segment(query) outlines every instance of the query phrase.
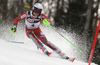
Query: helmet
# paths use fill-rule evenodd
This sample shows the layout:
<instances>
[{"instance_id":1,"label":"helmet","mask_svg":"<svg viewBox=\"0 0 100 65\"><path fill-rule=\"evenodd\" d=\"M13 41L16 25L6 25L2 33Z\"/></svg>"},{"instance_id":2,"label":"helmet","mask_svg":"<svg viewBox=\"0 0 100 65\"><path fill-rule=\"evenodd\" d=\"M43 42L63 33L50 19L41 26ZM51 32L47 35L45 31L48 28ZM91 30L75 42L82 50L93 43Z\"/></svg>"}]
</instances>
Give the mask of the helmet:
<instances>
[{"instance_id":1,"label":"helmet","mask_svg":"<svg viewBox=\"0 0 100 65\"><path fill-rule=\"evenodd\" d=\"M36 12L40 14L42 11L43 7L40 3L36 3L33 7L33 12Z\"/></svg>"}]
</instances>

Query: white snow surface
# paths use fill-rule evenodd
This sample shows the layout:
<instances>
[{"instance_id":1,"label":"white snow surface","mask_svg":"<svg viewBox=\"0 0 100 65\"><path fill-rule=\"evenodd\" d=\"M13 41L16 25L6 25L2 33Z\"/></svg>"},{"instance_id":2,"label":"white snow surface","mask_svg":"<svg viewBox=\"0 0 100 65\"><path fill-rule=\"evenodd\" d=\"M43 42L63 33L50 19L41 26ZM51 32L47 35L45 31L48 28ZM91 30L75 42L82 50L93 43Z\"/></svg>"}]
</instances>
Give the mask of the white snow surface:
<instances>
[{"instance_id":1,"label":"white snow surface","mask_svg":"<svg viewBox=\"0 0 100 65\"><path fill-rule=\"evenodd\" d=\"M55 28L54 26L55 29L63 35L69 40L76 46L84 52L82 53L81 53L74 47L62 37L51 28L46 26L42 25L40 27L42 31L45 35L47 37L48 41L52 42L52 43L62 50L62 52L66 53L66 55L70 57L75 57L76 59L74 63L73 61L73 63L65 59L63 59L52 50L46 46L45 46L49 52L53 52L52 53L49 57L43 53L40 49L38 50L34 42L26 36L25 29L25 27L21 25L23 24L21 23L20 23L17 28L17 30L15 34L11 36L10 42L11 41L24 42L24 44L14 43L7 43L8 39L9 40L11 34L10 32L10 28L13 26L9 25L2 25L2 26L0 25L1 26L0 35L0 65L88 65L88 63L86 63L87 55L87 48L86 44L87 46L86 38L81 37L81 36L76 34L76 33L68 31L69 30L65 31L64 29L60 28ZM95 65L97 64L91 63L91 65ZM5 29L7 26L8 30ZM82 44L83 43L85 44Z\"/></svg>"},{"instance_id":2,"label":"white snow surface","mask_svg":"<svg viewBox=\"0 0 100 65\"><path fill-rule=\"evenodd\" d=\"M71 62L67 60L60 58L56 53L52 52L52 55L49 57L42 52L41 50L37 50L35 46L33 45L34 46L30 45L27 45L26 43L28 42L25 42L25 44L20 44L14 43L6 43L8 42L1 39L0 40L0 65L88 65L88 63L83 62L75 60L75 62ZM93 62L91 65L95 65ZM29 39L28 41L30 41Z\"/></svg>"}]
</instances>

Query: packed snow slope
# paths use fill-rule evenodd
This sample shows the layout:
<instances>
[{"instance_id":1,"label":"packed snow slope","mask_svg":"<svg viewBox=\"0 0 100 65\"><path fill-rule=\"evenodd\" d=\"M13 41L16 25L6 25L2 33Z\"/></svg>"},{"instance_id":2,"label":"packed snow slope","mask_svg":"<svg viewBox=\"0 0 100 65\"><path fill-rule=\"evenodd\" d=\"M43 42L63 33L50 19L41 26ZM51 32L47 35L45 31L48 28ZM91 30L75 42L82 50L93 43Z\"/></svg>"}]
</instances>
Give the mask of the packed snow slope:
<instances>
[{"instance_id":1,"label":"packed snow slope","mask_svg":"<svg viewBox=\"0 0 100 65\"><path fill-rule=\"evenodd\" d=\"M0 65L88 65L88 63L83 62L75 60L77 61L73 62L73 63L67 60L60 58L56 53L52 52L52 55L49 57L45 55L42 51L37 49L36 46L35 47L33 43L33 47L32 45L27 45L26 43L28 42L25 42L25 44L12 43L7 43L7 41L0 39ZM95 65L93 62L91 65ZM30 41L29 39L28 41Z\"/></svg>"}]
</instances>

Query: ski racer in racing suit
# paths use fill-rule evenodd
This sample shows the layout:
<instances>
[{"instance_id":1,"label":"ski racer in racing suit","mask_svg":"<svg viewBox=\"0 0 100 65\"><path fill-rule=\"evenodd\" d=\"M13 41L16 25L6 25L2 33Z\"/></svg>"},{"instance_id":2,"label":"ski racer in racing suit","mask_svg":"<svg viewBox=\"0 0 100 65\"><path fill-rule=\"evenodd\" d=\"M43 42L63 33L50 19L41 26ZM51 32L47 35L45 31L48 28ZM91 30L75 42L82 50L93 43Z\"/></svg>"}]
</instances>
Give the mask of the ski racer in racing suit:
<instances>
[{"instance_id":1,"label":"ski racer in racing suit","mask_svg":"<svg viewBox=\"0 0 100 65\"><path fill-rule=\"evenodd\" d=\"M46 39L46 36L44 35L39 27L41 21L45 20L44 19L48 20L49 23L50 21L50 25L52 25L52 21L43 14L41 13L43 8L43 7L40 3L36 3L33 7L33 10L28 11L24 13L19 16L14 20L14 25L12 29L11 27L11 31L17 32L16 31L18 22L24 19L25 19L26 31L27 36L31 39L33 40L37 47L41 49L43 52L49 56L51 55L51 52L50 52L45 48L43 44L47 45L49 47L53 50L59 55L63 58L66 59L67 59L73 62L75 59L76 58L69 58L69 57L64 54L66 53L62 53L62 51L57 47Z\"/></svg>"}]
</instances>

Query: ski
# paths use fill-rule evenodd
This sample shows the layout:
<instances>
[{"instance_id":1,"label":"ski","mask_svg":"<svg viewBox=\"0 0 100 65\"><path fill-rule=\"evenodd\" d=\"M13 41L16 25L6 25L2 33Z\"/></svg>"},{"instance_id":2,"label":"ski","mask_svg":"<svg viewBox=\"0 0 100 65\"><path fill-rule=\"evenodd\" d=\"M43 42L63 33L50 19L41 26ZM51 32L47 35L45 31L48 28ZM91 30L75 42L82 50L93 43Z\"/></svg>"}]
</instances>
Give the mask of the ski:
<instances>
[{"instance_id":1,"label":"ski","mask_svg":"<svg viewBox=\"0 0 100 65\"><path fill-rule=\"evenodd\" d=\"M8 42L15 43L24 44L24 42L20 42L14 41L10 41Z\"/></svg>"}]
</instances>

